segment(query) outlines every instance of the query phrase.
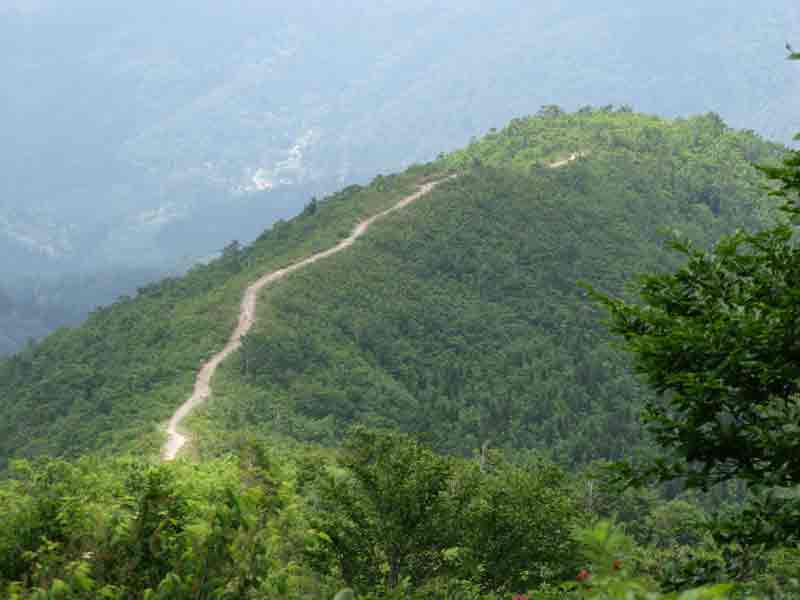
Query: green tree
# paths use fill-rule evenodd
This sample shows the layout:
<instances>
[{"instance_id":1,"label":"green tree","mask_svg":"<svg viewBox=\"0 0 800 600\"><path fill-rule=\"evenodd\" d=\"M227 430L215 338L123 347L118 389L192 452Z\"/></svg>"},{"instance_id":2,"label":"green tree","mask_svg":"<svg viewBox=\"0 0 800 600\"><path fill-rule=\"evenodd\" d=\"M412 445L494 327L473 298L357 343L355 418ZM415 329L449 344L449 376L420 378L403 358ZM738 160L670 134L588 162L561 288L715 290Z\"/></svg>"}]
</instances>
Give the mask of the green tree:
<instances>
[{"instance_id":1,"label":"green tree","mask_svg":"<svg viewBox=\"0 0 800 600\"><path fill-rule=\"evenodd\" d=\"M580 515L570 482L562 469L542 460L516 466L493 457L487 464L440 456L406 435L355 428L348 437L338 468L324 468L316 484L313 525L317 533L310 551L318 569L333 562L346 584L365 591L383 586L393 588L406 578L417 587L442 578L463 581L486 590L518 591L548 581L556 581L574 568L577 551L571 532Z\"/></svg>"},{"instance_id":2,"label":"green tree","mask_svg":"<svg viewBox=\"0 0 800 600\"><path fill-rule=\"evenodd\" d=\"M359 426L352 429L345 443L340 463L346 470L347 474L328 473L320 487L319 516L314 525L321 533L327 550L339 564L342 576L348 585L377 584L385 564L384 584L393 589L405 575L420 580L427 569L417 557L443 548L437 525L443 505L443 496L451 471L451 461L433 452L411 438L401 434L377 432Z\"/></svg>"},{"instance_id":3,"label":"green tree","mask_svg":"<svg viewBox=\"0 0 800 600\"><path fill-rule=\"evenodd\" d=\"M800 482L800 404L795 396L800 375L800 347L797 332L800 325L800 307L797 303L800 279L800 251L791 242L792 230L784 225L758 234L741 232L721 240L711 252L700 251L687 242L673 242L673 247L686 255L687 264L674 273L643 276L640 282L641 304L603 298L611 314L613 331L624 338L627 348L634 354L635 366L660 393L645 409L645 421L661 446L677 451L678 460L654 464L663 480L686 476L689 485L706 487L733 477L755 483L785 485Z\"/></svg>"},{"instance_id":4,"label":"green tree","mask_svg":"<svg viewBox=\"0 0 800 600\"><path fill-rule=\"evenodd\" d=\"M610 326L633 355L635 367L660 394L645 406L644 421L659 443L673 455L647 464L637 472L640 477L664 480L682 479L690 486L706 488L726 480L744 480L756 491L772 490L751 507L749 518L728 529L741 531L743 523L751 540L772 544L800 536L800 514L783 501L796 494L781 489L800 485L800 276L800 252L792 223L800 217L800 151L790 151L780 167L760 167L774 183L771 194L781 198L788 217L776 226L755 233L743 231L722 238L710 251L700 250L687 241L673 240L670 245L685 256L686 263L675 272L644 275L637 284L641 302L634 303L592 292L610 312ZM780 519L762 520L766 512L780 512Z\"/></svg>"},{"instance_id":5,"label":"green tree","mask_svg":"<svg viewBox=\"0 0 800 600\"><path fill-rule=\"evenodd\" d=\"M474 475L477 485L465 488L470 491L462 510L453 510L450 528L460 534L457 541L478 567L476 574L464 573L463 577L472 578L486 590L520 591L550 581L556 581L576 570L578 550L572 532L580 517L575 497L568 488L568 480L564 471L553 464L542 461L523 466L501 462L493 466L488 473L481 473L474 463L469 463L461 469L468 469Z\"/></svg>"}]
</instances>

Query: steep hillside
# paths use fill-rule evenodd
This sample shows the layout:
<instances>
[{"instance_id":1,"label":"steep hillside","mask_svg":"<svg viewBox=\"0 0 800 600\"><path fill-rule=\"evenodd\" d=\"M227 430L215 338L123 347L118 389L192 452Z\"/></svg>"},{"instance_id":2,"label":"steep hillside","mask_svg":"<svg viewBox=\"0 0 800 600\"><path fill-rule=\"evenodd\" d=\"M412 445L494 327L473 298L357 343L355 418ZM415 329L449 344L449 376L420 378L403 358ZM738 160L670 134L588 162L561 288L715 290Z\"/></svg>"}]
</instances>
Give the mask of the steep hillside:
<instances>
[{"instance_id":1,"label":"steep hillside","mask_svg":"<svg viewBox=\"0 0 800 600\"><path fill-rule=\"evenodd\" d=\"M246 338L239 360L227 363L208 420L232 431L276 432L331 444L349 421L394 427L420 434L441 449L468 455L485 442L508 448L536 448L570 464L619 455L641 446L637 415L642 392L625 367L627 361L610 348L599 318L576 283L581 280L618 294L633 274L668 266L674 258L662 251L660 242L670 229L706 245L736 226L758 227L758 178L744 159L765 160L773 150L750 135L732 132L714 115L670 123L645 116L603 110L514 121L506 129L442 160L465 173L433 195L374 227L365 243L332 263L308 268L267 292L256 331ZM572 154L582 158L562 169L547 168L547 161Z\"/></svg>"},{"instance_id":2,"label":"steep hillside","mask_svg":"<svg viewBox=\"0 0 800 600\"><path fill-rule=\"evenodd\" d=\"M195 420L201 450L213 451L226 441L225 431L286 434L307 440L333 442L344 424L357 420L424 433L440 448L467 454L488 440L495 446L547 449L566 463L619 454L640 443L635 414L642 393L607 342L576 281L582 279L615 293L633 273L670 263L660 244L663 228L677 229L705 245L739 225L757 226L765 209L757 206L761 180L748 163L777 157L781 150L749 133L731 131L714 115L671 122L623 111L598 110L566 115L550 109L537 118L515 120L509 127L425 167L415 167L402 175L376 178L367 188L352 187L319 203L310 203L300 217L272 228L249 247L229 246L220 260L142 290L138 297L96 312L82 328L58 332L34 348L0 364L0 458L47 453L67 453L134 446L154 452L163 439L158 427L189 394L197 365L225 342L235 323L241 292L261 274L333 245L361 217L375 214L416 189L422 181L460 173L421 200L375 224L364 238L337 257L305 268L263 293L256 330L245 338L243 350L228 360L214 382L214 397L205 416ZM550 169L545 165L576 153L582 157L563 169Z\"/></svg>"},{"instance_id":3,"label":"steep hillside","mask_svg":"<svg viewBox=\"0 0 800 600\"><path fill-rule=\"evenodd\" d=\"M40 339L59 327L80 324L91 311L100 306L109 305L121 296L128 296L135 293L138 287L166 275L167 271L161 270L126 268L100 270L91 274L75 273L50 278L37 271L31 271L27 277L5 282L0 289L0 356L8 355L21 349L28 341Z\"/></svg>"},{"instance_id":4,"label":"steep hillside","mask_svg":"<svg viewBox=\"0 0 800 600\"><path fill-rule=\"evenodd\" d=\"M74 454L98 449L109 450L134 447L156 451L163 438L157 424L166 420L174 408L188 396L197 366L226 340L237 318L238 301L245 286L264 272L290 263L315 251L329 247L348 234L355 221L389 207L416 187L417 182L436 168L415 168L403 175L379 179L370 188L349 187L321 204L309 204L306 213L288 223L280 221L247 249L231 243L220 258L204 266L198 266L181 278L171 278L141 288L136 298L126 298L109 307L95 310L81 328L61 329L36 346L28 348L0 364L0 469L8 457L43 454Z\"/></svg>"}]
</instances>

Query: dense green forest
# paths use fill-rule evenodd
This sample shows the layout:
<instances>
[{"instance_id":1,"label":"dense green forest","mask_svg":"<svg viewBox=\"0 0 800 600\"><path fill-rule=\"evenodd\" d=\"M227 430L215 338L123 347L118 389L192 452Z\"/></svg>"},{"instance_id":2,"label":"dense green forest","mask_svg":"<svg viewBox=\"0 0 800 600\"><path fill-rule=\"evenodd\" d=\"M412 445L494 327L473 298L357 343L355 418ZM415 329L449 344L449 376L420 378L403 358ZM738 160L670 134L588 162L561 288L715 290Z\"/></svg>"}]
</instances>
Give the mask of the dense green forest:
<instances>
[{"instance_id":1,"label":"dense green forest","mask_svg":"<svg viewBox=\"0 0 800 600\"><path fill-rule=\"evenodd\" d=\"M713 110L735 127L746 127L785 143L800 126L793 104L798 90L793 71L778 59L785 39L796 37L800 19L797 0L772 0L767 7L748 2L679 0L663 3L546 1L530 5L513 0L402 0L357 4L340 0L308 6L276 1L234 0L235 10L226 3L148 0L71 0L68 7L58 0L1 0L0 5L0 63L4 93L0 111L5 142L0 147L0 282L17 305L11 311L0 306L0 354L5 355L61 326L82 321L91 310L158 278L213 256L234 238L248 244L278 219L297 215L312 196L322 197L352 183L364 184L380 173L395 172L459 147L518 116L532 114L544 103L557 103L572 111L584 104L629 103L644 111L669 117ZM145 269L150 279L122 273Z\"/></svg>"},{"instance_id":2,"label":"dense green forest","mask_svg":"<svg viewBox=\"0 0 800 600\"><path fill-rule=\"evenodd\" d=\"M728 128L716 114L669 122L613 106L568 113L547 107L437 161L310 203L298 218L277 224L251 245L229 244L220 258L180 276L140 288L136 296L95 311L83 326L61 330L0 363L0 593L16 600L322 598L498 599L635 598L793 598L800 590L793 490L751 499L738 479L695 492L680 484L625 490L624 470L608 470L607 459L663 460L642 433L642 408L658 405L653 392L634 377L624 350L612 344L602 313L580 281L639 310L641 288L626 286L638 272L669 281L714 255L737 261L717 240L742 227L765 239L786 229L766 180L751 164L772 165L769 176L794 190L797 167L779 146ZM204 460L157 464L164 419L189 393L197 365L222 345L235 321L242 289L260 273L295 261L344 237L358 219L391 206L423 182L446 179L430 195L376 223L364 239L335 258L300 270L262 295L256 327L215 379L213 400L190 421L194 437L190 451ZM737 523L765 525L763 507L782 499L788 532L772 527L772 537L738 537ZM688 267L664 240L675 234L696 249ZM779 265L793 269L788 246ZM753 284L743 273L734 291Z\"/></svg>"},{"instance_id":3,"label":"dense green forest","mask_svg":"<svg viewBox=\"0 0 800 600\"><path fill-rule=\"evenodd\" d=\"M493 447L542 450L562 464L579 465L600 458L617 458L643 448L637 414L647 394L628 371L627 359L610 346L600 318L577 283L582 280L606 291L619 294L633 274L673 267L675 258L662 244L667 232L677 230L705 246L739 226L758 227L768 207L756 203L761 181L747 160L767 161L779 152L750 134L730 131L715 114L672 123L622 110L598 109L565 116L551 106L536 118L513 121L508 128L440 161L463 174L425 199L375 226L365 241L333 262L303 270L265 294L259 322L217 383L215 400L209 407L208 427L276 433L328 444L352 421L417 433L438 449L466 456L487 442ZM575 151L583 156L568 168L550 169L544 163Z\"/></svg>"},{"instance_id":4,"label":"dense green forest","mask_svg":"<svg viewBox=\"0 0 800 600\"><path fill-rule=\"evenodd\" d=\"M675 229L706 245L737 226L759 227L769 210L760 203L762 181L749 162L774 160L782 151L751 133L729 130L715 114L672 122L611 107L567 114L551 106L453 154L398 176L376 178L368 187L352 187L309 207L298 218L277 224L248 248L232 243L221 258L179 277L141 288L138 295L94 312L82 327L62 330L0 364L0 465L12 457L107 451L134 445L154 450L162 440L158 427L189 392L197 365L225 340L233 325L242 288L259 274L335 243L361 215L374 213L411 191L421 179L461 173L422 201L376 225L365 240L333 261L306 269L263 295L259 326L217 380L207 427L281 434L330 444L346 424L356 421L420 433L438 448L466 456L488 441L492 447L547 450L561 463L584 464L596 458L617 457L642 446L636 417L643 393L617 352L609 347L600 320L577 283L581 279L609 292L619 292L634 273L667 267L672 259L661 245L666 230ZM544 164L577 151L584 156L566 169L548 169ZM199 436L213 445L225 436Z\"/></svg>"},{"instance_id":5,"label":"dense green forest","mask_svg":"<svg viewBox=\"0 0 800 600\"><path fill-rule=\"evenodd\" d=\"M238 304L243 288L261 273L292 262L312 251L328 247L347 233L359 217L387 207L407 193L432 167L415 169L401 176L385 178L369 188L351 187L329 198L314 215L306 214L290 222L279 222L248 249L232 242L217 260L195 267L183 278L170 278L140 288L135 298L124 298L110 306L93 311L86 322L78 328L64 328L0 363L0 470L10 456L74 455L93 450L111 451L133 446L155 451L163 438L158 426L187 395L199 363L224 343L237 317Z\"/></svg>"},{"instance_id":6,"label":"dense green forest","mask_svg":"<svg viewBox=\"0 0 800 600\"><path fill-rule=\"evenodd\" d=\"M712 521L697 495L665 501L652 491L620 491L596 470L572 474L537 456L511 462L493 451L474 461L443 455L401 434L354 428L337 452L294 443L265 445L239 436L232 453L220 459L162 464L128 456L100 459L17 461L0 491L0 595L11 600L198 600L265 600L301 598L428 600L571 599L680 600L751 598L791 599L799 593L800 553L793 547L763 548L716 541L710 534ZM735 597L716 582L740 578ZM701 592L671 593L700 585L712 586Z\"/></svg>"}]
</instances>

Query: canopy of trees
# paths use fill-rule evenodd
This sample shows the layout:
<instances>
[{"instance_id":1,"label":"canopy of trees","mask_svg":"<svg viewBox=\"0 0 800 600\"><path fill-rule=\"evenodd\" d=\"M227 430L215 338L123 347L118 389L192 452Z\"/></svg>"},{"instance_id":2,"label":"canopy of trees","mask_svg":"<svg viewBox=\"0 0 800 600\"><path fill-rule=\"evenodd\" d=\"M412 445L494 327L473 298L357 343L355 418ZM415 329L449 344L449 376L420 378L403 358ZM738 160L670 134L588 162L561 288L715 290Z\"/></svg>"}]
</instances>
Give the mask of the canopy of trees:
<instances>
[{"instance_id":1,"label":"canopy of trees","mask_svg":"<svg viewBox=\"0 0 800 600\"><path fill-rule=\"evenodd\" d=\"M660 247L664 227L680 230L703 246L739 226L761 227L769 212L758 203L760 179L748 161L768 162L781 151L751 133L731 131L714 115L670 122L608 107L571 114L551 110L531 119L521 119L465 149L399 176L377 178L369 187L345 189L288 223L280 222L250 246L230 245L221 258L186 275L142 288L137 297L94 312L84 326L60 332L0 364L0 458L81 452L134 446L155 452L161 440L158 426L189 393L197 365L225 341L235 321L242 289L259 274L336 243L360 217L393 204L425 177L440 177L455 170L462 174L430 196L380 224L356 247L328 262L303 271L265 294L257 328L217 382L210 423L220 431L248 428L261 433L277 432L308 440L333 442L349 423L357 421L422 433L439 449L466 455L481 446L544 450L564 463L581 464L598 457L618 458L641 445L637 413L647 395L629 374L622 354L606 345L607 335L576 281L583 279L611 292L620 292L632 273L669 268L676 260ZM544 165L579 151L583 157L565 168L549 169Z\"/></svg>"},{"instance_id":2,"label":"canopy of trees","mask_svg":"<svg viewBox=\"0 0 800 600\"><path fill-rule=\"evenodd\" d=\"M800 478L800 336L800 255L795 228L800 211L800 151L789 152L781 165L760 167L773 182L771 196L781 198L784 220L761 232L743 231L722 238L711 250L696 249L689 241L673 240L672 247L687 257L686 264L674 272L641 276L638 287L638 303L595 294L610 312L612 330L623 338L637 368L660 395L647 403L645 422L659 444L672 452L672 456L641 467L640 477L654 476L662 481L679 478L689 485L707 488L719 482L734 480L746 482L759 496L733 527L767 544L785 544L800 540L800 520L797 501Z\"/></svg>"},{"instance_id":3,"label":"canopy of trees","mask_svg":"<svg viewBox=\"0 0 800 600\"><path fill-rule=\"evenodd\" d=\"M625 355L609 347L600 312L594 310L577 281L583 280L620 293L633 273L673 269L679 262L661 243L669 230L678 229L704 247L739 226L762 227L769 212L755 200L761 195L760 177L744 157L767 162L779 152L749 134L728 130L715 114L672 123L610 107L569 114L548 108L539 117L514 121L507 128L441 160L463 173L430 196L374 227L367 239L332 262L304 270L264 295L259 324L217 382L217 401L210 405L209 425L234 431L246 429L332 444L351 421L418 433L440 450L466 455L487 442L493 447L541 450L564 464L583 464L595 458L619 458L643 447L638 420L640 408L649 395L630 374ZM555 170L545 165L581 152L581 159Z\"/></svg>"},{"instance_id":4,"label":"canopy of trees","mask_svg":"<svg viewBox=\"0 0 800 600\"><path fill-rule=\"evenodd\" d=\"M556 600L575 598L728 599L729 586L682 594L661 595L657 589L682 589L731 577L725 567L743 556L738 549L701 541L703 509L691 499L661 503L646 495L614 497L615 514L626 505L638 507L628 519L635 537L625 534L596 500L613 492L599 485L587 496L584 477L570 477L558 467L541 459L512 465L493 453L479 461L443 457L404 435L356 428L338 452L294 445L270 448L241 439L232 455L198 464L181 462L158 465L126 456L100 460L89 456L73 462L50 459L15 463L9 478L0 483L0 595L11 600L271 600L311 598L336 598L435 600L497 600L529 592L528 598ZM800 573L791 553L766 554L739 589L744 599L749 591L785 593L784 599L799 591L790 578Z\"/></svg>"}]
</instances>

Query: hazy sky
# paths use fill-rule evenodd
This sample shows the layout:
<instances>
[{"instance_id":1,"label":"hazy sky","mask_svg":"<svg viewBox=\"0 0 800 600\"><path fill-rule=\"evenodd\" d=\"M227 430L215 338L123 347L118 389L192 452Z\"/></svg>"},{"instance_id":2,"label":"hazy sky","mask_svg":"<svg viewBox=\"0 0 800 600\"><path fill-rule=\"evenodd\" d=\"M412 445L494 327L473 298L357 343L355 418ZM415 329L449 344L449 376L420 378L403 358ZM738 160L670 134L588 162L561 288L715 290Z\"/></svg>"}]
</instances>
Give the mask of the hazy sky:
<instances>
[{"instance_id":1,"label":"hazy sky","mask_svg":"<svg viewBox=\"0 0 800 600\"><path fill-rule=\"evenodd\" d=\"M628 104L637 109L671 117L715 110L736 127L750 128L786 142L800 126L798 67L785 62L784 42L800 38L800 4L793 0L752 3L727 0L676 0L671 2L471 0L264 2L64 0L0 0L0 120L5 130L0 156L0 250L46 267L91 269L99 264L158 264L213 251L234 237L249 239L278 217L291 215L311 196L460 147L472 137L553 102L572 110L583 105Z\"/></svg>"}]
</instances>

